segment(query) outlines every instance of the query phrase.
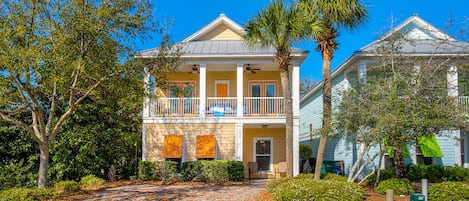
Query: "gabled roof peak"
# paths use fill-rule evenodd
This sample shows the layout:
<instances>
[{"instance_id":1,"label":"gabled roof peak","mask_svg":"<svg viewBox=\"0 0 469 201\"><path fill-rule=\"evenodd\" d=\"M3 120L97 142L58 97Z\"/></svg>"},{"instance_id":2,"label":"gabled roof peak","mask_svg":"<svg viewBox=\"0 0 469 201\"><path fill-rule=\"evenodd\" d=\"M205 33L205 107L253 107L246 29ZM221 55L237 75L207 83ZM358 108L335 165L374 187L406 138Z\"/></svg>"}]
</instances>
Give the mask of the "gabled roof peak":
<instances>
[{"instance_id":1,"label":"gabled roof peak","mask_svg":"<svg viewBox=\"0 0 469 201\"><path fill-rule=\"evenodd\" d=\"M406 32L404 36L412 40L425 40L429 41L430 40L439 41L443 40L450 41L455 41L457 40L448 35L431 24L427 22L418 16L418 14L414 13L400 24L388 32L377 40L371 43L360 49L361 50L366 50L370 47L387 39L392 35L398 32Z\"/></svg>"},{"instance_id":2,"label":"gabled roof peak","mask_svg":"<svg viewBox=\"0 0 469 201\"><path fill-rule=\"evenodd\" d=\"M246 34L244 28L229 18L223 13L221 13L218 17L208 24L188 37L181 41L183 42L187 42L194 41L198 39L217 27L222 24L226 25L228 27L238 34L242 36Z\"/></svg>"}]
</instances>

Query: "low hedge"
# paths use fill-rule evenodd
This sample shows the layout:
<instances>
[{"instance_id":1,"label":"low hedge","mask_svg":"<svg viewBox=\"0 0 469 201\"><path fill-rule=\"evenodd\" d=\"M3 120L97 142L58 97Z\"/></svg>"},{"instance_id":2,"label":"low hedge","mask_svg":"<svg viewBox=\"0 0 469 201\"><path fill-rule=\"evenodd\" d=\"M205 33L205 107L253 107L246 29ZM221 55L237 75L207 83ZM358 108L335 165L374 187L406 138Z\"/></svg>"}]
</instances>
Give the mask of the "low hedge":
<instances>
[{"instance_id":1,"label":"low hedge","mask_svg":"<svg viewBox=\"0 0 469 201\"><path fill-rule=\"evenodd\" d=\"M347 182L348 178L344 176L339 175L337 174L327 173L322 175L321 174L321 179L327 180L331 180L338 181Z\"/></svg>"},{"instance_id":2,"label":"low hedge","mask_svg":"<svg viewBox=\"0 0 469 201\"><path fill-rule=\"evenodd\" d=\"M387 180L392 178L396 178L396 169L393 167L386 169L380 169L380 175L378 183L381 181ZM371 186L375 185L375 183L377 178L377 174L378 170L377 172L376 170L374 174L367 177L365 181L366 185Z\"/></svg>"},{"instance_id":3,"label":"low hedge","mask_svg":"<svg viewBox=\"0 0 469 201\"><path fill-rule=\"evenodd\" d=\"M385 194L387 189L394 190L394 193L400 195L409 195L413 193L414 193L413 187L411 183L409 181L402 179L394 178L390 178L392 179L385 180L379 183L376 189L377 192L381 194Z\"/></svg>"},{"instance_id":4,"label":"low hedge","mask_svg":"<svg viewBox=\"0 0 469 201\"><path fill-rule=\"evenodd\" d=\"M0 191L0 201L26 201L47 200L52 200L58 198L60 195L60 193L54 191L48 188L40 188L42 189L34 188L11 188L13 189L9 189Z\"/></svg>"},{"instance_id":5,"label":"low hedge","mask_svg":"<svg viewBox=\"0 0 469 201\"><path fill-rule=\"evenodd\" d=\"M170 181L170 182L178 180L177 171L177 162L171 161L158 161L154 162L148 161L140 161L138 167L138 178L141 180L151 180Z\"/></svg>"},{"instance_id":6,"label":"low hedge","mask_svg":"<svg viewBox=\"0 0 469 201\"><path fill-rule=\"evenodd\" d=\"M469 181L469 169L457 166L449 166L445 167L440 165L410 165L407 170L409 179L412 181L418 181L421 179L428 179L429 182L434 183L445 181Z\"/></svg>"},{"instance_id":7,"label":"low hedge","mask_svg":"<svg viewBox=\"0 0 469 201\"><path fill-rule=\"evenodd\" d=\"M428 179L428 181L432 183L438 182L442 181L441 180L444 176L444 167L439 165L409 165L407 169L408 178L412 181L418 181L421 179Z\"/></svg>"},{"instance_id":8,"label":"low hedge","mask_svg":"<svg viewBox=\"0 0 469 201\"><path fill-rule=\"evenodd\" d=\"M310 200L333 201L339 200L358 201L362 201L363 199L364 189L356 184L347 182L331 180L321 180L317 181L312 179L302 178L295 178L291 179L283 179L279 180L275 184L269 183L268 188L271 191L274 198L279 201L300 200Z\"/></svg>"},{"instance_id":9,"label":"low hedge","mask_svg":"<svg viewBox=\"0 0 469 201\"><path fill-rule=\"evenodd\" d=\"M106 181L104 179L96 177L95 175L88 175L86 176L81 178L80 181L80 185L85 186L92 186L103 185Z\"/></svg>"},{"instance_id":10,"label":"low hedge","mask_svg":"<svg viewBox=\"0 0 469 201\"><path fill-rule=\"evenodd\" d=\"M54 184L54 188L59 190L62 191L78 191L80 186L79 182L67 180L65 181L60 181Z\"/></svg>"},{"instance_id":11,"label":"low hedge","mask_svg":"<svg viewBox=\"0 0 469 201\"><path fill-rule=\"evenodd\" d=\"M429 199L432 201L436 201L457 200L469 200L469 187L468 185L461 182L440 182L442 183L435 184L431 186L428 190Z\"/></svg>"},{"instance_id":12,"label":"low hedge","mask_svg":"<svg viewBox=\"0 0 469 201\"><path fill-rule=\"evenodd\" d=\"M181 179L184 181L197 181L213 183L220 183L230 181L241 181L244 177L244 167L241 161L215 160L200 160L198 161L191 161L183 163L181 171Z\"/></svg>"}]
</instances>

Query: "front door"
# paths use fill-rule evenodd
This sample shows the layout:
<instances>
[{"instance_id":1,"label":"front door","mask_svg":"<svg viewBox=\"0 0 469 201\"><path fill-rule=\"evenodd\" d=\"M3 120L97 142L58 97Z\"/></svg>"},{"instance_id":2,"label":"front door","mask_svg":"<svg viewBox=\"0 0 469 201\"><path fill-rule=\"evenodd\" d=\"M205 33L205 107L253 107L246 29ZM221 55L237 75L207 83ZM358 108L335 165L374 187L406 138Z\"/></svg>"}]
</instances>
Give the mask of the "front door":
<instances>
[{"instance_id":1,"label":"front door","mask_svg":"<svg viewBox=\"0 0 469 201\"><path fill-rule=\"evenodd\" d=\"M228 97L228 83L226 82L217 82L216 85L216 97Z\"/></svg>"},{"instance_id":2,"label":"front door","mask_svg":"<svg viewBox=\"0 0 469 201\"><path fill-rule=\"evenodd\" d=\"M262 171L272 171L273 151L273 138L269 137L265 137L261 138L254 138L254 159L258 164L259 169Z\"/></svg>"}]
</instances>

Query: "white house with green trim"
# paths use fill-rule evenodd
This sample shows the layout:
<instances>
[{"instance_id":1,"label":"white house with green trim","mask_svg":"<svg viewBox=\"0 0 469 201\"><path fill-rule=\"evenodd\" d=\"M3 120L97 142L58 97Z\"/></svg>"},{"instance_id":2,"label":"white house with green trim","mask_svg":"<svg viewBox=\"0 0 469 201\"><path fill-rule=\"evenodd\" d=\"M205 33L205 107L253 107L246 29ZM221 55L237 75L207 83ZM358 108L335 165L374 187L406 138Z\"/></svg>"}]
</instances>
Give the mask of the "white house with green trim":
<instances>
[{"instance_id":1,"label":"white house with green trim","mask_svg":"<svg viewBox=\"0 0 469 201\"><path fill-rule=\"evenodd\" d=\"M468 63L469 53L469 43L458 41L414 14L381 38L358 50L332 72L332 107L337 106L340 92L349 88L353 80L366 80L367 72L367 66L378 62L378 55L373 53L379 42L398 32L404 33L406 38L413 40L412 44L404 44L402 50L404 54L422 57L437 57L450 59L456 56L464 58L465 62L448 62L446 79L448 88L447 92L448 96L457 97L462 109L469 114L469 76L457 70ZM469 168L469 130L449 130L432 137L418 139L419 146L413 145L407 145L406 164L437 164L447 166L457 165ZM311 137L310 133L322 127L322 82L305 94L300 101L300 143L309 144L313 147L315 157L319 142L319 137ZM346 175L360 153L360 145L343 139L328 139L324 157L324 161L343 161ZM383 168L390 166L389 154L385 154L385 159L382 164L378 164L379 158L375 158L375 166ZM437 46L432 44L441 41L445 41L444 45ZM379 148L370 149L371 154L378 152Z\"/></svg>"}]
</instances>

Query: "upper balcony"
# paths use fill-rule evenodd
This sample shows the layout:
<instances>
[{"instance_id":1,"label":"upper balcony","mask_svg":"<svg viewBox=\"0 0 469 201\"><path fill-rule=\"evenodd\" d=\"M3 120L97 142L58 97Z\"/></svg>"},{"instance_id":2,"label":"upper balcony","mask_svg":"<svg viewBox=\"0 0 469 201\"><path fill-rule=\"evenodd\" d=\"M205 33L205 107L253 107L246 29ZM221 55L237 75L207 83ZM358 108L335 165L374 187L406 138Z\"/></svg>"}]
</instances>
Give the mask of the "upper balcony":
<instances>
[{"instance_id":1,"label":"upper balcony","mask_svg":"<svg viewBox=\"0 0 469 201\"><path fill-rule=\"evenodd\" d=\"M206 100L206 106L201 108L200 98L155 98L151 100L150 109L149 107L151 117L237 117L275 117L284 116L284 97L243 97L242 109L238 110L237 98L225 97L227 98L207 97Z\"/></svg>"}]
</instances>

